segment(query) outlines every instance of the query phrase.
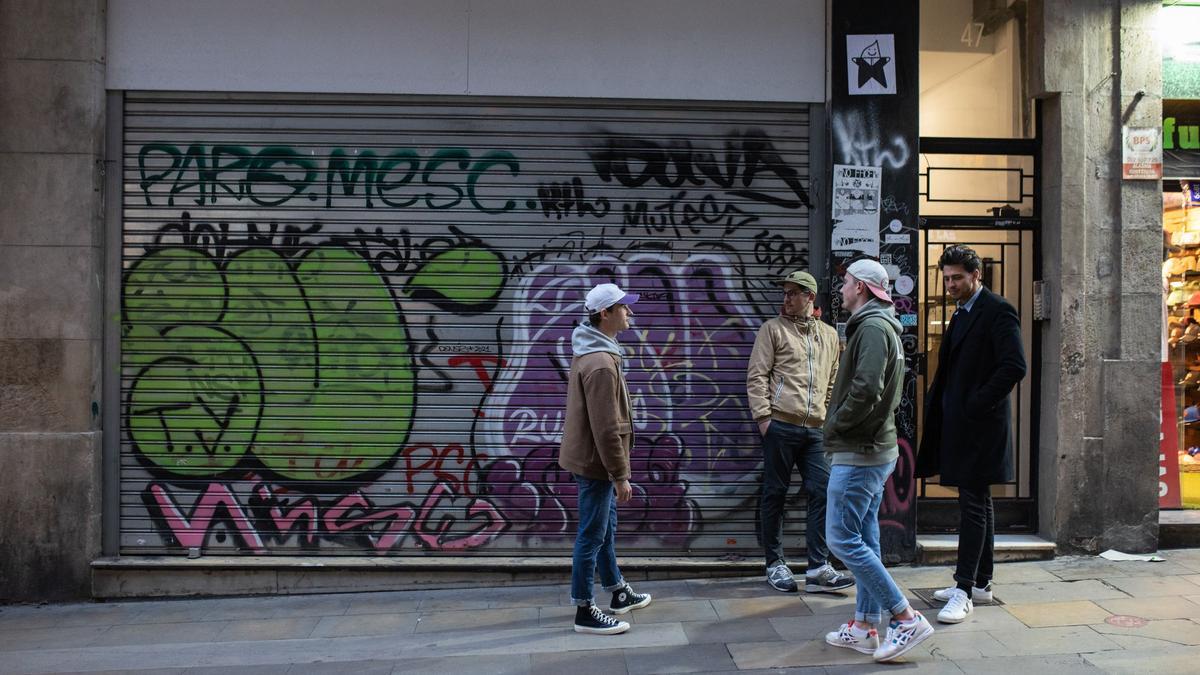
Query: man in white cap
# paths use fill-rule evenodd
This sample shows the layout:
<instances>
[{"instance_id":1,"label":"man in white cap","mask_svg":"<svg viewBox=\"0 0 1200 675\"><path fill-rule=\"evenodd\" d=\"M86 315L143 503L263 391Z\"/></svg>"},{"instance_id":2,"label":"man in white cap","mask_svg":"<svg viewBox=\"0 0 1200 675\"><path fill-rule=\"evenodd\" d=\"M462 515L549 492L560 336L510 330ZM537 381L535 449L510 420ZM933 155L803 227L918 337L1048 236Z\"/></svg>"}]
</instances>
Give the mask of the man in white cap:
<instances>
[{"instance_id":1,"label":"man in white cap","mask_svg":"<svg viewBox=\"0 0 1200 675\"><path fill-rule=\"evenodd\" d=\"M847 337L824 426L826 451L832 465L828 487L827 541L832 552L854 573L858 585L855 618L825 636L828 644L871 654L880 663L896 659L933 634L933 628L919 612L915 611L881 562L878 516L886 482L896 464L899 453L894 414L901 400L905 367L900 337L902 328L894 313L886 270L875 260L861 259L848 265L841 290L843 306L851 315L846 327ZM890 622L881 644L875 627L887 611Z\"/></svg>"},{"instance_id":2,"label":"man in white cap","mask_svg":"<svg viewBox=\"0 0 1200 675\"><path fill-rule=\"evenodd\" d=\"M592 288L584 298L589 320L577 326L572 335L572 362L567 388L566 412L558 464L574 475L578 488L579 523L573 554L571 598L577 609L573 630L580 633L615 634L627 631L630 625L603 612L593 603L593 579L598 571L603 590L612 594L609 610L618 615L650 605L651 595L635 593L624 580L616 563L617 502L628 502L632 496L630 462L633 439L632 405L622 368L623 351L616 335L630 327L631 307L639 298L638 294L627 294L613 283L603 283Z\"/></svg>"}]
</instances>

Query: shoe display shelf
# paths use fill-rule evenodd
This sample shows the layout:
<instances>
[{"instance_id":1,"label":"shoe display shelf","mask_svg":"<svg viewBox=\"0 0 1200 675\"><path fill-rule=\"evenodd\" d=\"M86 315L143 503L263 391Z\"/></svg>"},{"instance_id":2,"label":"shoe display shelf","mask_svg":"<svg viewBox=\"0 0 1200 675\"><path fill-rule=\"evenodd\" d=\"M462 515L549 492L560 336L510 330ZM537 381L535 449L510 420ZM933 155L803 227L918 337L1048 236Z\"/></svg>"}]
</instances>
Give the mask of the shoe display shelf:
<instances>
[{"instance_id":1,"label":"shoe display shelf","mask_svg":"<svg viewBox=\"0 0 1200 675\"><path fill-rule=\"evenodd\" d=\"M1184 508L1200 508L1200 216L1200 209L1166 209L1164 213L1164 243L1167 253L1163 265L1168 356L1176 386L1176 418L1178 422L1180 491Z\"/></svg>"}]
</instances>

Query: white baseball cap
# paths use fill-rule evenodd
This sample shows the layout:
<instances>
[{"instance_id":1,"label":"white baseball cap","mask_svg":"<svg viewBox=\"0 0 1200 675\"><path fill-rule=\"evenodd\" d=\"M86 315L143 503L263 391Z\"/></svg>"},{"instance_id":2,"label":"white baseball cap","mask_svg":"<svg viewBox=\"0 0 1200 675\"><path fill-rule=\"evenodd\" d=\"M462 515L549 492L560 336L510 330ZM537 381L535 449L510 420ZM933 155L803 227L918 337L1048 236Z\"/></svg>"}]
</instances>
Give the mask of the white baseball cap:
<instances>
[{"instance_id":1,"label":"white baseball cap","mask_svg":"<svg viewBox=\"0 0 1200 675\"><path fill-rule=\"evenodd\" d=\"M603 283L592 288L586 295L584 305L588 313L592 314L611 307L617 304L631 305L637 302L640 296L639 294L627 294L616 285L611 283Z\"/></svg>"},{"instance_id":2,"label":"white baseball cap","mask_svg":"<svg viewBox=\"0 0 1200 675\"><path fill-rule=\"evenodd\" d=\"M889 279L887 271L879 262L869 259L860 259L850 264L846 270L848 274L863 282L876 298L889 304L893 303L888 290L889 284Z\"/></svg>"}]
</instances>

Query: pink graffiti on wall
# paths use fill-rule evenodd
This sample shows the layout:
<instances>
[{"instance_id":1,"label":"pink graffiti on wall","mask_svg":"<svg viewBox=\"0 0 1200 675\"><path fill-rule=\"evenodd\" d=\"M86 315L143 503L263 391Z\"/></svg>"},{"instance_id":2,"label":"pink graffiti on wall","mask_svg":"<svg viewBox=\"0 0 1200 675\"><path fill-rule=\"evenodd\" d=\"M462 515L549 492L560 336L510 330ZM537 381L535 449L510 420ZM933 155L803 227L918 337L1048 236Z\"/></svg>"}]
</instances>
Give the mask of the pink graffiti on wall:
<instances>
[{"instance_id":1,"label":"pink graffiti on wall","mask_svg":"<svg viewBox=\"0 0 1200 675\"><path fill-rule=\"evenodd\" d=\"M886 484L884 497L879 514L880 527L894 529L903 533L907 531L905 523L897 518L905 516L911 511L915 494L915 454L909 441L904 438L898 438L899 454L896 466L891 477Z\"/></svg>"},{"instance_id":2,"label":"pink graffiti on wall","mask_svg":"<svg viewBox=\"0 0 1200 675\"><path fill-rule=\"evenodd\" d=\"M247 481L209 482L189 508L180 503L183 491L174 492L168 483L150 483L143 493L143 500L161 530L183 548L204 548L215 530L228 528L244 548L257 554L268 554L267 540L282 542L295 536L303 548L314 548L321 540L357 541L379 554L406 547L428 550L459 550L484 546L508 528L510 522L488 501L457 493L449 482L437 481L418 503L410 502L382 505L358 489L323 502L312 495L293 499L287 490L251 475ZM465 499L466 503L453 515L447 508Z\"/></svg>"}]
</instances>

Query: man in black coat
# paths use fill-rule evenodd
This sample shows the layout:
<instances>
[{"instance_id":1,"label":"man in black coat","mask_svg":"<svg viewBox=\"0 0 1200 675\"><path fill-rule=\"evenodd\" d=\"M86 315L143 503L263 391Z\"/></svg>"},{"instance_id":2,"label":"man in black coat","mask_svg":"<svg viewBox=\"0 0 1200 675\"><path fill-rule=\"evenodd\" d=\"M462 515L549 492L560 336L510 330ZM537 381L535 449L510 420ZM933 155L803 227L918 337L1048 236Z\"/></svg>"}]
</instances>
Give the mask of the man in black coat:
<instances>
[{"instance_id":1,"label":"man in black coat","mask_svg":"<svg viewBox=\"0 0 1200 675\"><path fill-rule=\"evenodd\" d=\"M973 610L973 601L990 602L993 565L994 519L990 485L1013 480L1013 445L1009 394L1026 373L1019 318L1013 306L981 284L981 260L974 250L965 246L952 246L945 249L938 262L947 292L958 305L942 338L937 370L925 402L925 418L916 471L918 477L940 476L940 485L958 487L961 518L955 586L935 592L934 597L947 603L937 616L941 623L961 623Z\"/></svg>"}]
</instances>

